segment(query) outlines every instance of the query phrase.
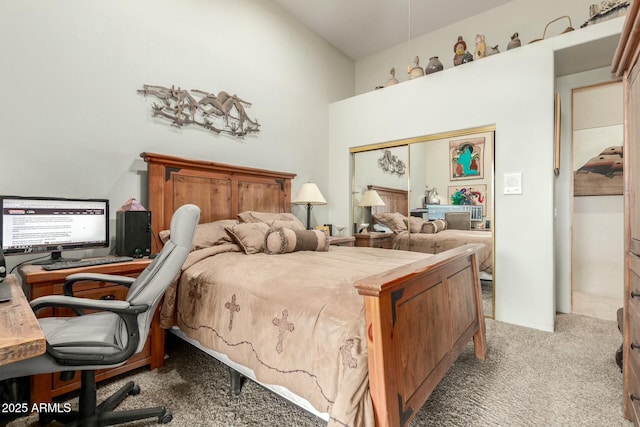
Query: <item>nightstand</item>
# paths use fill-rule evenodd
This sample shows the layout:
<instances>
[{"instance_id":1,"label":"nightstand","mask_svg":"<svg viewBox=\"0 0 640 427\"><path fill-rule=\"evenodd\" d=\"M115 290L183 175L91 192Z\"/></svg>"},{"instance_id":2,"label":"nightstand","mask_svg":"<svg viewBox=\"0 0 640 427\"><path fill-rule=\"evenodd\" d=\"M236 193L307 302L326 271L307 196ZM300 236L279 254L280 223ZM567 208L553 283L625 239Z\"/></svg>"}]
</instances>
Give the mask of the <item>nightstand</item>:
<instances>
[{"instance_id":1,"label":"nightstand","mask_svg":"<svg viewBox=\"0 0 640 427\"><path fill-rule=\"evenodd\" d=\"M354 246L355 238L354 236L347 236L339 237L341 236L337 236L335 237L330 237L329 241L330 245L341 246L345 246L352 247Z\"/></svg>"},{"instance_id":2,"label":"nightstand","mask_svg":"<svg viewBox=\"0 0 640 427\"><path fill-rule=\"evenodd\" d=\"M137 277L152 261L146 258L129 262L99 265L95 266L48 271L36 265L25 265L20 267L18 271L23 281L23 289L26 296L30 300L47 295L61 295L63 291L63 286L66 276L75 273L101 273ZM100 381L142 366L149 365L152 370L164 365L164 332L159 325L159 315L156 311L146 345L141 353L134 356L124 365L112 369L98 370L95 380ZM80 374L76 371L72 378L61 377L60 373L36 375L31 377L31 403L44 403L51 402L53 398L80 388ZM80 283L74 287L74 294L79 297L98 299L124 299L128 291L126 287L104 282L93 282L89 281ZM55 315L70 315L70 309L48 308L40 311L37 317L43 317Z\"/></svg>"},{"instance_id":3,"label":"nightstand","mask_svg":"<svg viewBox=\"0 0 640 427\"><path fill-rule=\"evenodd\" d=\"M393 234L391 233L370 232L365 234L355 234L355 247L371 247L388 249L392 249L393 245Z\"/></svg>"}]
</instances>

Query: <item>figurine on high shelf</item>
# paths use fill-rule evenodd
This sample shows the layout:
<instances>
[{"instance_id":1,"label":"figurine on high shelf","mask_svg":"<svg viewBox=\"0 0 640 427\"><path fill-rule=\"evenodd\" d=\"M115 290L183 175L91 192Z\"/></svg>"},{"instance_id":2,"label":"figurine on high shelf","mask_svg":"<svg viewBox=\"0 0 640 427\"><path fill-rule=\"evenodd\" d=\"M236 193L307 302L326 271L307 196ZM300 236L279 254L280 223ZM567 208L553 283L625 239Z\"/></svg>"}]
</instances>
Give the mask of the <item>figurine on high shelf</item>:
<instances>
[{"instance_id":1,"label":"figurine on high shelf","mask_svg":"<svg viewBox=\"0 0 640 427\"><path fill-rule=\"evenodd\" d=\"M454 66L456 66L469 62L473 61L473 55L467 51L467 47L465 42L462 36L459 36L457 41L454 46L454 50L455 54L453 60Z\"/></svg>"},{"instance_id":2,"label":"figurine on high shelf","mask_svg":"<svg viewBox=\"0 0 640 427\"><path fill-rule=\"evenodd\" d=\"M485 40L485 36L482 34L477 34L475 40L475 46L474 59L481 59L485 57L486 55L487 48Z\"/></svg>"},{"instance_id":3,"label":"figurine on high shelf","mask_svg":"<svg viewBox=\"0 0 640 427\"><path fill-rule=\"evenodd\" d=\"M410 80L415 78L420 77L425 75L424 70L419 64L419 58L417 55L414 60L414 64L413 66L409 66L407 67L407 71Z\"/></svg>"}]
</instances>

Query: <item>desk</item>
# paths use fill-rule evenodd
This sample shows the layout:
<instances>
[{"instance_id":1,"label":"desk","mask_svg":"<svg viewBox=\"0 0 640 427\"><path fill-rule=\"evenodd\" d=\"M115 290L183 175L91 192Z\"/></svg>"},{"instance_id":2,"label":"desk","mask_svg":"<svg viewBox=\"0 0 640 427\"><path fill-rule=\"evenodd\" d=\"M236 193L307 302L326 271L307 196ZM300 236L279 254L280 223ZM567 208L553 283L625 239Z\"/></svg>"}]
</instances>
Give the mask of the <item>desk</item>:
<instances>
[{"instance_id":1,"label":"desk","mask_svg":"<svg viewBox=\"0 0 640 427\"><path fill-rule=\"evenodd\" d=\"M15 275L8 275L0 286L11 286L12 300L5 302L0 302L0 365L5 365L14 362L44 354L46 350L46 339Z\"/></svg>"}]
</instances>

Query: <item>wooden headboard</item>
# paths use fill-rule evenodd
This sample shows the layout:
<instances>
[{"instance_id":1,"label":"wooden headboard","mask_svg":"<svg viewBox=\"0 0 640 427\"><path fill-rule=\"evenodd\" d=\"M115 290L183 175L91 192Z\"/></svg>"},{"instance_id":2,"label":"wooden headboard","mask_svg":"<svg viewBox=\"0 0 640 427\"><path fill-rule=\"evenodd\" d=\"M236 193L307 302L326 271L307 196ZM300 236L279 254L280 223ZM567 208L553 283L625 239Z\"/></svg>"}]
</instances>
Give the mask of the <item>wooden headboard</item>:
<instances>
[{"instance_id":1,"label":"wooden headboard","mask_svg":"<svg viewBox=\"0 0 640 427\"><path fill-rule=\"evenodd\" d=\"M373 185L367 185L367 189L376 191L385 203L385 206L372 206L372 215L388 212L398 212L408 216L408 191L404 190L379 186Z\"/></svg>"},{"instance_id":2,"label":"wooden headboard","mask_svg":"<svg viewBox=\"0 0 640 427\"><path fill-rule=\"evenodd\" d=\"M201 210L200 223L209 222L222 219L235 219L238 213L248 210L267 212L290 212L291 198L291 182L295 174L231 165L144 152L139 155L147 162L148 180L148 208L152 213L152 229L155 236L162 230L169 229L172 214L181 205L189 203L199 206ZM159 239L154 238L152 251L157 253L160 249Z\"/></svg>"}]
</instances>

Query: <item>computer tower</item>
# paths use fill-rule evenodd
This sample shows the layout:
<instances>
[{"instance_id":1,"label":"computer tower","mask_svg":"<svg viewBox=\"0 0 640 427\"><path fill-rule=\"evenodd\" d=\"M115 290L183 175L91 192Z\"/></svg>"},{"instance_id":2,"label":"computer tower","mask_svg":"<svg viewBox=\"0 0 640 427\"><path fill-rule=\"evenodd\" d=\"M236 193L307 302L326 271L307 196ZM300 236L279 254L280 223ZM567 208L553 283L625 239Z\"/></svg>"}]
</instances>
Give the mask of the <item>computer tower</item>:
<instances>
[{"instance_id":1,"label":"computer tower","mask_svg":"<svg viewBox=\"0 0 640 427\"><path fill-rule=\"evenodd\" d=\"M151 255L151 211L118 211L116 214L116 254L120 256L142 257Z\"/></svg>"}]
</instances>

